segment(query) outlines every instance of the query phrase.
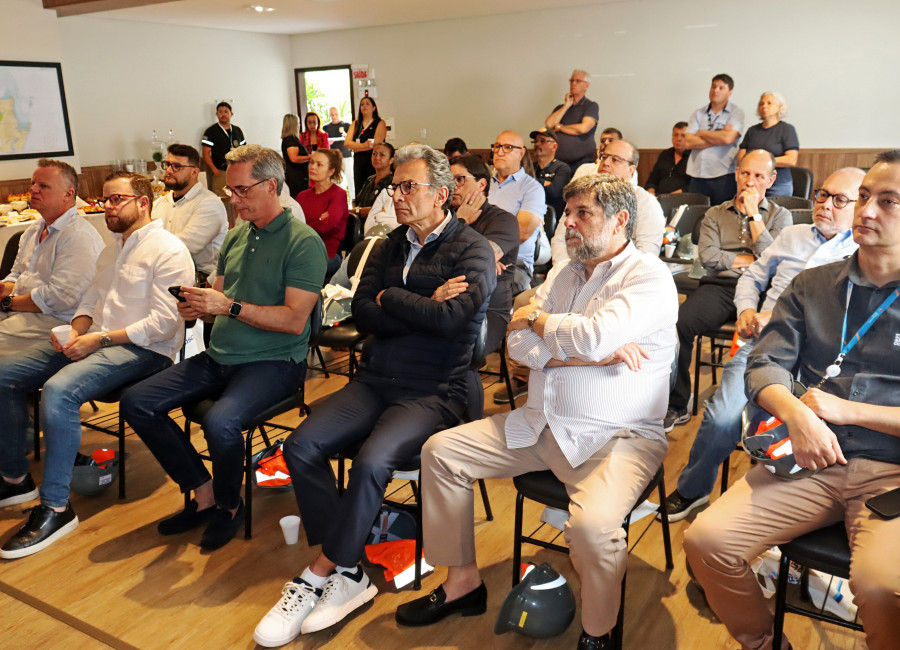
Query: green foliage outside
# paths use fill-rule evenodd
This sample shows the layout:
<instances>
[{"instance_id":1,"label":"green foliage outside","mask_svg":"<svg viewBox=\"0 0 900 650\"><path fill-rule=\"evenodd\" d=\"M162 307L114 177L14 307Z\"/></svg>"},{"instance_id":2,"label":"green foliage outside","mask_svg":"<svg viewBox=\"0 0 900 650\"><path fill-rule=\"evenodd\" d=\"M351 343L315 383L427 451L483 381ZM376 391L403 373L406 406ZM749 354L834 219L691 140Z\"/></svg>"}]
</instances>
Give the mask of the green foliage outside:
<instances>
[{"instance_id":1,"label":"green foliage outside","mask_svg":"<svg viewBox=\"0 0 900 650\"><path fill-rule=\"evenodd\" d=\"M337 105L342 121L351 122L352 118L349 102L345 100L337 104L330 100L315 82L311 82L307 77L306 84L306 97L307 109L318 114L323 125L330 121L329 112L330 106Z\"/></svg>"}]
</instances>

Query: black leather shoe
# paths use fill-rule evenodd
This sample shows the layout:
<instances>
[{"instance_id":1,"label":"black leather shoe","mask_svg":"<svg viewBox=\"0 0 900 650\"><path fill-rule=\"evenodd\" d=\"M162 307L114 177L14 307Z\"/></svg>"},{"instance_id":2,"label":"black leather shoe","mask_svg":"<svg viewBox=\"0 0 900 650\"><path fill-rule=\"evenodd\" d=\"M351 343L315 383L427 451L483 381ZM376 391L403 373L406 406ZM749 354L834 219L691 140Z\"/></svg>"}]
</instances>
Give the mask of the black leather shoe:
<instances>
[{"instance_id":1,"label":"black leather shoe","mask_svg":"<svg viewBox=\"0 0 900 650\"><path fill-rule=\"evenodd\" d=\"M4 507L21 503L38 498L39 494L31 475L27 474L22 482L18 484L9 483L0 478L0 507Z\"/></svg>"},{"instance_id":2,"label":"black leather shoe","mask_svg":"<svg viewBox=\"0 0 900 650\"><path fill-rule=\"evenodd\" d=\"M195 500L191 500L183 510L159 522L157 528L160 535L173 535L186 532L200 526L209 524L212 517L216 510L215 506L209 507L203 510L197 511L198 505Z\"/></svg>"},{"instance_id":3,"label":"black leather shoe","mask_svg":"<svg viewBox=\"0 0 900 650\"><path fill-rule=\"evenodd\" d=\"M40 504L30 509L29 520L0 548L0 557L7 559L14 559L24 557L38 552L78 527L78 519L69 503L61 514L46 505Z\"/></svg>"},{"instance_id":4,"label":"black leather shoe","mask_svg":"<svg viewBox=\"0 0 900 650\"><path fill-rule=\"evenodd\" d=\"M475 616L485 613L487 606L487 591L483 582L479 587L464 595L450 602L446 602L446 595L441 585L427 596L406 603L398 607L395 614L395 619L399 624L407 626L425 626L433 624L455 613L459 613L463 616Z\"/></svg>"},{"instance_id":5,"label":"black leather shoe","mask_svg":"<svg viewBox=\"0 0 900 650\"><path fill-rule=\"evenodd\" d=\"M233 517L229 511L216 507L210 518L210 522L202 536L200 546L207 550L215 550L227 544L236 534L243 524L245 516L245 510L243 501L241 501L237 510Z\"/></svg>"},{"instance_id":6,"label":"black leather shoe","mask_svg":"<svg viewBox=\"0 0 900 650\"><path fill-rule=\"evenodd\" d=\"M614 646L611 632L601 636L593 636L584 631L583 630L578 642L577 650L612 650Z\"/></svg>"}]
</instances>

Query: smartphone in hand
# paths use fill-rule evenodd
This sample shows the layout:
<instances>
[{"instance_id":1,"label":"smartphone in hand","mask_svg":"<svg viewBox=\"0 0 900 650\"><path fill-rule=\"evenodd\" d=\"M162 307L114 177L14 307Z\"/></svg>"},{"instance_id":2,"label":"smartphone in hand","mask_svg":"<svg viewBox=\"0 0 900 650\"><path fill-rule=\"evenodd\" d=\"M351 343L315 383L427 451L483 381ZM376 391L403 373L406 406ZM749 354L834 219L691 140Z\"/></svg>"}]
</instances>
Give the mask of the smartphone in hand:
<instances>
[{"instance_id":1,"label":"smartphone in hand","mask_svg":"<svg viewBox=\"0 0 900 650\"><path fill-rule=\"evenodd\" d=\"M168 291L180 302L185 302L186 298L182 295L182 291L181 286L172 286L168 287Z\"/></svg>"}]
</instances>

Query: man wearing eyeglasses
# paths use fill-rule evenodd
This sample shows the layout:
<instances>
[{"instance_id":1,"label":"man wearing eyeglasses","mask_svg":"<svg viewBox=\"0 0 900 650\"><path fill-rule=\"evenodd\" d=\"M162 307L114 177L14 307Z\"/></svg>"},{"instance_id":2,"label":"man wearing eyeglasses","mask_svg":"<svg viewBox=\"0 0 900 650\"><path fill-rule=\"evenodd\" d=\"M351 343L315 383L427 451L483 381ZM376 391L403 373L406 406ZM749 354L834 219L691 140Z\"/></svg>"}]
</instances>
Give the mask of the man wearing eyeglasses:
<instances>
[{"instance_id":1,"label":"man wearing eyeglasses","mask_svg":"<svg viewBox=\"0 0 900 650\"><path fill-rule=\"evenodd\" d=\"M0 357L19 352L23 347L39 341L47 341L51 328L69 323L93 278L95 260L104 246L97 229L76 213L75 201L78 188L78 178L75 169L61 161L41 159L32 177L30 206L40 212L40 217L21 234L14 263L9 273L0 284Z\"/></svg>"},{"instance_id":2,"label":"man wearing eyeglasses","mask_svg":"<svg viewBox=\"0 0 900 650\"><path fill-rule=\"evenodd\" d=\"M220 251L213 288L196 288L192 282L179 287L182 303L170 298L185 321L200 319L214 324L208 349L133 387L121 398L121 413L183 492L194 495L183 510L159 522L156 529L162 536L177 535L204 526L200 546L213 551L227 544L240 528L246 515L241 493L244 471L244 431L249 422L267 409L294 394L305 379L310 326L309 321L324 280L326 261L324 244L317 234L278 203L284 183L284 163L278 152L256 145L245 145L228 152L225 191L238 216L248 222L229 231ZM171 410L208 399L215 401L202 422L212 462L212 476L180 426L169 416Z\"/></svg>"},{"instance_id":3,"label":"man wearing eyeglasses","mask_svg":"<svg viewBox=\"0 0 900 650\"><path fill-rule=\"evenodd\" d=\"M327 629L376 596L377 591L359 563L393 471L416 456L429 436L460 421L471 388L482 390L477 373L470 369L472 354L496 281L494 252L485 237L463 224L448 210L454 182L447 156L425 145L407 145L396 152L394 179L387 189L393 199L400 226L372 251L352 301L353 319L359 330L370 335L359 369L349 384L317 406L283 445L309 546L322 545L316 559L283 588L281 599L255 628L254 641L268 648L283 645L301 634ZM329 458L357 447L345 492L339 497Z\"/></svg>"},{"instance_id":4,"label":"man wearing eyeglasses","mask_svg":"<svg viewBox=\"0 0 900 650\"><path fill-rule=\"evenodd\" d=\"M572 177L572 172L567 164L557 159L558 145L558 135L553 131L546 128L530 132L530 137L533 142L536 154L535 167L535 177L543 186L545 194L546 203L554 208L558 219L562 220L565 203L562 197L564 187Z\"/></svg>"},{"instance_id":5,"label":"man wearing eyeglasses","mask_svg":"<svg viewBox=\"0 0 900 650\"><path fill-rule=\"evenodd\" d=\"M678 521L709 502L719 468L735 449L741 438L741 414L746 402L744 391L744 374L749 354L763 329L770 320L775 303L791 281L800 271L847 258L857 249L851 232L854 204L864 172L857 168L845 168L833 173L815 193L814 225L800 224L786 227L756 261L751 264L737 282L734 299L738 319L736 330L746 342L724 367L720 385L707 404L702 421L691 449L689 461L678 480L677 488L668 497L665 504L671 521ZM764 294L765 299L760 309L760 299Z\"/></svg>"},{"instance_id":6,"label":"man wearing eyeglasses","mask_svg":"<svg viewBox=\"0 0 900 650\"><path fill-rule=\"evenodd\" d=\"M205 286L207 277L215 271L218 253L228 229L226 211L220 199L198 182L200 155L193 147L183 144L173 144L168 147L167 158L161 164L165 171L164 184L169 191L154 202L154 218L162 220L164 228L178 237L187 247L194 261L196 272L196 286Z\"/></svg>"},{"instance_id":7,"label":"man wearing eyeglasses","mask_svg":"<svg viewBox=\"0 0 900 650\"><path fill-rule=\"evenodd\" d=\"M129 172L115 172L103 184L106 225L115 238L98 256L93 280L77 309L67 332L52 332L49 341L38 343L0 361L0 409L6 421L0 429L0 507L22 503L40 496L40 504L32 509L27 522L1 546L0 557L11 560L37 553L78 527L78 519L69 501L69 487L82 432L79 410L84 403L170 366L183 340L184 330L168 286L193 282L194 270L190 255L183 243L151 218L153 192L146 176ZM32 392L41 389L41 418L47 450L42 482L39 493L28 470L25 427Z\"/></svg>"},{"instance_id":8,"label":"man wearing eyeglasses","mask_svg":"<svg viewBox=\"0 0 900 650\"><path fill-rule=\"evenodd\" d=\"M594 139L599 117L599 107L597 103L588 99L585 95L590 85L590 77L585 70L573 70L569 80L569 92L565 94L563 103L555 107L545 121L546 128L552 130L557 134L559 145L558 156L560 160L568 164L573 174L580 164L591 162L595 159L595 146Z\"/></svg>"},{"instance_id":9,"label":"man wearing eyeglasses","mask_svg":"<svg viewBox=\"0 0 900 650\"><path fill-rule=\"evenodd\" d=\"M498 135L491 147L495 171L489 191L489 199L491 203L515 215L519 223L520 243L514 279L514 293L518 294L530 286L534 270L536 248L542 233L543 216L546 210L544 189L537 181L526 173L522 166L522 161L527 152L522 138L517 132L505 131ZM546 234L543 239L546 243Z\"/></svg>"}]
</instances>

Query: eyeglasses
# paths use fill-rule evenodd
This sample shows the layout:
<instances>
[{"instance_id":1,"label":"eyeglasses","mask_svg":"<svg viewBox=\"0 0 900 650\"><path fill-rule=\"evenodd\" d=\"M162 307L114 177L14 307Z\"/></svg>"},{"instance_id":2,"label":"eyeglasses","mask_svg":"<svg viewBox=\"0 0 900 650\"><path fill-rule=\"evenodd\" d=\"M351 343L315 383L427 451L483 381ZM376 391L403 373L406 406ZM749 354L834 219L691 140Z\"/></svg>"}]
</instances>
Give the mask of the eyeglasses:
<instances>
[{"instance_id":1,"label":"eyeglasses","mask_svg":"<svg viewBox=\"0 0 900 650\"><path fill-rule=\"evenodd\" d=\"M402 181L401 183L395 184L389 184L386 188L388 195L392 197L399 188L401 195L407 195L411 194L414 186L430 187L429 183L423 183L412 181Z\"/></svg>"},{"instance_id":2,"label":"eyeglasses","mask_svg":"<svg viewBox=\"0 0 900 650\"><path fill-rule=\"evenodd\" d=\"M571 83L588 83L586 79L582 79L570 78L569 81Z\"/></svg>"},{"instance_id":3,"label":"eyeglasses","mask_svg":"<svg viewBox=\"0 0 900 650\"><path fill-rule=\"evenodd\" d=\"M186 165L178 163L163 161L160 163L163 170L167 170L171 168L176 173L180 171L185 168L197 168L197 166L191 165Z\"/></svg>"},{"instance_id":4,"label":"eyeglasses","mask_svg":"<svg viewBox=\"0 0 900 650\"><path fill-rule=\"evenodd\" d=\"M856 201L858 199L852 199L842 194L835 194L829 193L827 190L821 189L814 189L813 196L816 202L821 203L825 203L828 199L830 197L835 208L840 209L844 208L849 204Z\"/></svg>"},{"instance_id":5,"label":"eyeglasses","mask_svg":"<svg viewBox=\"0 0 900 650\"><path fill-rule=\"evenodd\" d=\"M458 175L453 177L456 185L457 186L461 186L465 184L467 179L475 179L475 177L470 175Z\"/></svg>"},{"instance_id":6,"label":"eyeglasses","mask_svg":"<svg viewBox=\"0 0 900 650\"><path fill-rule=\"evenodd\" d=\"M223 190L228 197L235 196L239 198L245 198L250 189L269 180L269 177L249 186L244 186L230 187L226 185Z\"/></svg>"},{"instance_id":7,"label":"eyeglasses","mask_svg":"<svg viewBox=\"0 0 900 650\"><path fill-rule=\"evenodd\" d=\"M107 197L102 197L99 204L104 205L108 204L114 206L118 206L125 199L139 198L139 195L116 194L112 194Z\"/></svg>"},{"instance_id":8,"label":"eyeglasses","mask_svg":"<svg viewBox=\"0 0 900 650\"><path fill-rule=\"evenodd\" d=\"M550 138L542 137L538 137L533 140L534 145L535 144L540 144L542 145L549 144L556 141Z\"/></svg>"},{"instance_id":9,"label":"eyeglasses","mask_svg":"<svg viewBox=\"0 0 900 650\"><path fill-rule=\"evenodd\" d=\"M599 155L599 160L601 163L608 159L612 161L615 164L620 164L631 165L632 163L631 161L615 155L606 153L603 153Z\"/></svg>"},{"instance_id":10,"label":"eyeglasses","mask_svg":"<svg viewBox=\"0 0 900 650\"><path fill-rule=\"evenodd\" d=\"M498 152L501 150L506 154L510 153L517 149L524 149L524 147L515 145L494 143L490 147L493 152Z\"/></svg>"}]
</instances>

